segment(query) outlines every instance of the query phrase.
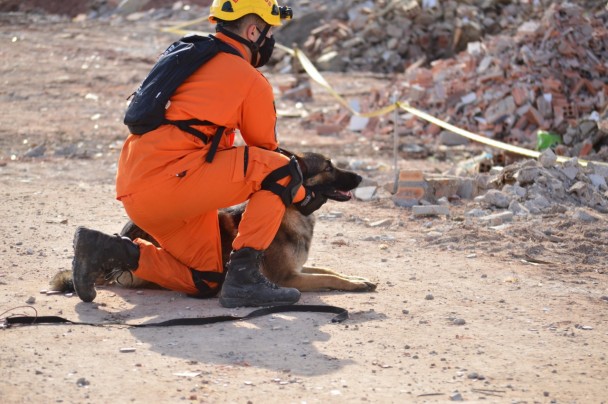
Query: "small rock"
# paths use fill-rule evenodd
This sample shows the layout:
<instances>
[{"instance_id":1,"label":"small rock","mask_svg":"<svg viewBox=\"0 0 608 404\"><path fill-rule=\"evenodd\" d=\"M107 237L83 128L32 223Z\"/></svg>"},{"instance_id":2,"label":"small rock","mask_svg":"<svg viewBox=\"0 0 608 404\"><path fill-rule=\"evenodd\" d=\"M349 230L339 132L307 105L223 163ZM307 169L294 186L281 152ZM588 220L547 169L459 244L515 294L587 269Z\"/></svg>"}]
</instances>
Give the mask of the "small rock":
<instances>
[{"instance_id":1,"label":"small rock","mask_svg":"<svg viewBox=\"0 0 608 404\"><path fill-rule=\"evenodd\" d=\"M498 226L507 222L512 221L514 216L513 212L509 211L504 211L506 212L502 212L486 216L480 218L480 222L486 223L491 226Z\"/></svg>"},{"instance_id":2,"label":"small rock","mask_svg":"<svg viewBox=\"0 0 608 404\"><path fill-rule=\"evenodd\" d=\"M560 169L560 170L568 179L573 180L575 179L579 172L579 168L575 166L569 165L571 166L565 166Z\"/></svg>"},{"instance_id":3,"label":"small rock","mask_svg":"<svg viewBox=\"0 0 608 404\"><path fill-rule=\"evenodd\" d=\"M86 379L83 377L81 378L79 378L76 383L78 387L84 387L90 385L90 382Z\"/></svg>"},{"instance_id":4,"label":"small rock","mask_svg":"<svg viewBox=\"0 0 608 404\"><path fill-rule=\"evenodd\" d=\"M607 187L607 185L605 177L597 174L589 174L588 177L594 187L599 189L603 189Z\"/></svg>"},{"instance_id":5,"label":"small rock","mask_svg":"<svg viewBox=\"0 0 608 404\"><path fill-rule=\"evenodd\" d=\"M513 214L520 216L527 216L531 213L530 212L527 208L517 201L513 200L510 204L508 208Z\"/></svg>"},{"instance_id":6,"label":"small rock","mask_svg":"<svg viewBox=\"0 0 608 404\"><path fill-rule=\"evenodd\" d=\"M453 401L463 401L463 397L462 397L461 393L457 392L455 392L450 396L450 400Z\"/></svg>"},{"instance_id":7,"label":"small rock","mask_svg":"<svg viewBox=\"0 0 608 404\"><path fill-rule=\"evenodd\" d=\"M468 217L479 217L486 216L488 212L484 210L480 209L472 209L472 210L465 212L465 216Z\"/></svg>"},{"instance_id":8,"label":"small rock","mask_svg":"<svg viewBox=\"0 0 608 404\"><path fill-rule=\"evenodd\" d=\"M466 323L467 322L463 319L457 318L453 320L453 324L456 325L465 325Z\"/></svg>"},{"instance_id":9,"label":"small rock","mask_svg":"<svg viewBox=\"0 0 608 404\"><path fill-rule=\"evenodd\" d=\"M35 304L36 302L36 298L32 296L31 296L26 300L26 304Z\"/></svg>"},{"instance_id":10,"label":"small rock","mask_svg":"<svg viewBox=\"0 0 608 404\"><path fill-rule=\"evenodd\" d=\"M425 296L425 300L434 300L434 296L432 294L428 294Z\"/></svg>"},{"instance_id":11,"label":"small rock","mask_svg":"<svg viewBox=\"0 0 608 404\"><path fill-rule=\"evenodd\" d=\"M511 198L506 194L498 190L490 190L484 195L474 199L476 200L479 198L479 200L491 206L494 206L500 208L508 208Z\"/></svg>"},{"instance_id":12,"label":"small rock","mask_svg":"<svg viewBox=\"0 0 608 404\"><path fill-rule=\"evenodd\" d=\"M436 231L431 231L425 235L425 241L430 241L428 242L435 240L439 238L443 235L443 233Z\"/></svg>"},{"instance_id":13,"label":"small rock","mask_svg":"<svg viewBox=\"0 0 608 404\"><path fill-rule=\"evenodd\" d=\"M392 224L392 219L387 219L389 218L385 219L379 220L371 223L370 222L368 226L374 228L372 227L377 227L388 226Z\"/></svg>"},{"instance_id":14,"label":"small rock","mask_svg":"<svg viewBox=\"0 0 608 404\"><path fill-rule=\"evenodd\" d=\"M554 166L557 161L557 157L555 154L552 149L549 148L542 152L542 153L539 158L539 161L541 165L545 168L550 168Z\"/></svg>"},{"instance_id":15,"label":"small rock","mask_svg":"<svg viewBox=\"0 0 608 404\"><path fill-rule=\"evenodd\" d=\"M367 186L365 187L359 187L354 190L354 195L356 199L363 201L370 201L374 199L376 192L377 187L373 186Z\"/></svg>"},{"instance_id":16,"label":"small rock","mask_svg":"<svg viewBox=\"0 0 608 404\"><path fill-rule=\"evenodd\" d=\"M517 182L522 186L525 186L534 183L536 179L540 174L540 170L536 167L525 167L521 169L516 173Z\"/></svg>"},{"instance_id":17,"label":"small rock","mask_svg":"<svg viewBox=\"0 0 608 404\"><path fill-rule=\"evenodd\" d=\"M449 131L441 131L438 139L440 144L448 146L454 146L465 145L469 143L469 139L462 136Z\"/></svg>"},{"instance_id":18,"label":"small rock","mask_svg":"<svg viewBox=\"0 0 608 404\"><path fill-rule=\"evenodd\" d=\"M46 150L46 146L44 145L39 145L34 147L27 151L24 155L24 157L33 158L41 157L45 154Z\"/></svg>"},{"instance_id":19,"label":"small rock","mask_svg":"<svg viewBox=\"0 0 608 404\"><path fill-rule=\"evenodd\" d=\"M412 212L414 216L432 216L443 215L450 216L450 210L448 206L442 205L432 205L424 206L420 205L416 205L412 207Z\"/></svg>"},{"instance_id":20,"label":"small rock","mask_svg":"<svg viewBox=\"0 0 608 404\"><path fill-rule=\"evenodd\" d=\"M579 208L577 208L571 217L575 220L581 222L588 222L586 223L595 222L599 220L599 218L598 217L590 213L583 209Z\"/></svg>"}]
</instances>

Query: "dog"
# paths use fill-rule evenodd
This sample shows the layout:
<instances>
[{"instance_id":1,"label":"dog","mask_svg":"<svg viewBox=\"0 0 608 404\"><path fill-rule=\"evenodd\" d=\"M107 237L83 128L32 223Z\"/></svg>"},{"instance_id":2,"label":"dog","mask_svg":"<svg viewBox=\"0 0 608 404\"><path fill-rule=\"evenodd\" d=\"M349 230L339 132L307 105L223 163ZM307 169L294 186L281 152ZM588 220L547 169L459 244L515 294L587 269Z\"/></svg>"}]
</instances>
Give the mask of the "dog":
<instances>
[{"instance_id":1,"label":"dog","mask_svg":"<svg viewBox=\"0 0 608 404\"><path fill-rule=\"evenodd\" d=\"M358 292L367 292L374 291L377 285L365 278L345 275L327 268L305 266L311 245L315 223L314 214L305 217L292 205L287 207L280 226L275 237L263 256L261 268L262 273L272 282L280 286L295 288L302 292L326 290L334 290ZM320 192L329 200L344 202L352 199L351 191L359 185L362 178L354 172L338 168L326 157L317 153L310 152L295 155L302 172L303 178L303 185L315 192ZM224 269L232 248L232 242L237 234L239 224L247 202L218 211ZM123 272L108 279L98 279L96 285L113 283L130 288L159 288L159 286L137 277L135 273ZM71 270L65 270L56 274L50 282L51 290L63 292L74 291ZM156 240L130 220L123 228L120 234L131 239L139 238L147 240L158 246Z\"/></svg>"}]
</instances>

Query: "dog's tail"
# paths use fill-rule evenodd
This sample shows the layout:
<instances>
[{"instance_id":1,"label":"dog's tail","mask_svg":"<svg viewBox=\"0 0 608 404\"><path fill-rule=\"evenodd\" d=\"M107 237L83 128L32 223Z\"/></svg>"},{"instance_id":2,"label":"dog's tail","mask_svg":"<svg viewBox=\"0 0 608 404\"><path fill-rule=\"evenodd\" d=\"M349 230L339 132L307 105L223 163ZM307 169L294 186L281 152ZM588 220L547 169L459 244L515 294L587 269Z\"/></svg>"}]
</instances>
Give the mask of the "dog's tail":
<instances>
[{"instance_id":1,"label":"dog's tail","mask_svg":"<svg viewBox=\"0 0 608 404\"><path fill-rule=\"evenodd\" d=\"M57 273L50 281L50 290L65 293L71 293L75 292L72 274L72 270L62 270Z\"/></svg>"}]
</instances>

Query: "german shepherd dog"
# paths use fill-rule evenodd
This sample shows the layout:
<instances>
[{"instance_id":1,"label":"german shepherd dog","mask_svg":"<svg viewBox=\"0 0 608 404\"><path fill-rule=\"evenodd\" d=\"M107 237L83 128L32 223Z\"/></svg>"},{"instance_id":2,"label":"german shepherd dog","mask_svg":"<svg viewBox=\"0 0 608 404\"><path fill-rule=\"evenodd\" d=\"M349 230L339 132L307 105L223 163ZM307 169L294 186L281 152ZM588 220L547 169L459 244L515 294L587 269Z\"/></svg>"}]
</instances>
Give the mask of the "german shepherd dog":
<instances>
[{"instance_id":1,"label":"german shepherd dog","mask_svg":"<svg viewBox=\"0 0 608 404\"><path fill-rule=\"evenodd\" d=\"M294 206L289 206L286 210L279 229L273 241L263 256L261 271L268 279L280 286L296 288L302 292L325 290L334 290L364 292L376 290L376 284L364 278L344 275L327 268L305 266L311 245L315 221L314 215L304 216ZM330 200L341 202L349 201L352 197L351 191L358 186L362 178L355 173L335 167L329 159L318 153L305 153L300 155L295 155L303 174L303 184L315 192L320 192ZM228 259L246 203L218 211L221 237L224 269ZM109 279L99 279L96 284L112 283L131 288L159 288L156 284L137 278L136 273L122 272ZM63 292L73 291L72 272L67 269L56 274L50 283L52 290ZM130 220L122 229L121 235L132 239L141 238L158 245L152 237Z\"/></svg>"}]
</instances>

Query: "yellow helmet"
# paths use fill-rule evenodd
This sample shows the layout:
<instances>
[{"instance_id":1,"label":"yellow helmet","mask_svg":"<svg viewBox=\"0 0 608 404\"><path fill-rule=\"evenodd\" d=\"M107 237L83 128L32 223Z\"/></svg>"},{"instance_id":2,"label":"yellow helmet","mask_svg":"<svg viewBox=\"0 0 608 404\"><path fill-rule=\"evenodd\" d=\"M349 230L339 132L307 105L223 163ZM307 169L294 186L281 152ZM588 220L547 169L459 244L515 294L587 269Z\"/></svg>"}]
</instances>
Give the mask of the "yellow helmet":
<instances>
[{"instance_id":1,"label":"yellow helmet","mask_svg":"<svg viewBox=\"0 0 608 404\"><path fill-rule=\"evenodd\" d=\"M210 13L209 18L210 22L215 23L217 19L227 21L232 21L242 17L248 14L256 14L268 24L272 26L277 26L282 25L281 19L291 19L293 16L292 9L284 6L279 7L276 0L214 0L210 8Z\"/></svg>"}]
</instances>

